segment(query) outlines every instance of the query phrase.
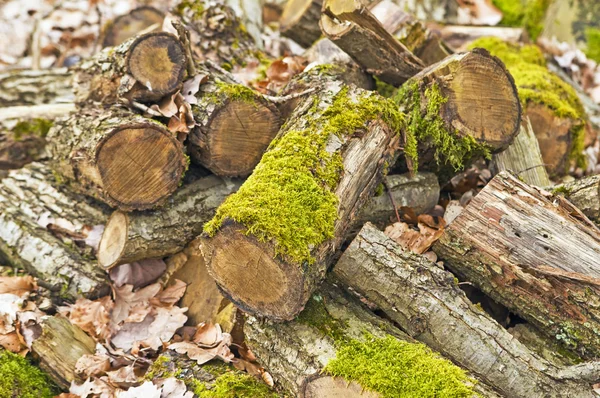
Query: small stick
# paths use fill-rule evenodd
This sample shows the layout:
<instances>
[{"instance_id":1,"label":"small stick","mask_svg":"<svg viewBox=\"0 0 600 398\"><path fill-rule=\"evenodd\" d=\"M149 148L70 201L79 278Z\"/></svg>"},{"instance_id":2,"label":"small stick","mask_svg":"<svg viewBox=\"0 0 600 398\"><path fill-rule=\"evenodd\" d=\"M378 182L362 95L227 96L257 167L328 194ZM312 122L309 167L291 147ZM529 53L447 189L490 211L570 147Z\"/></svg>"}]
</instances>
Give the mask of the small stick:
<instances>
[{"instance_id":1,"label":"small stick","mask_svg":"<svg viewBox=\"0 0 600 398\"><path fill-rule=\"evenodd\" d=\"M393 197L391 189L388 184L387 179L384 178L382 182L389 196L395 212L398 222L401 222L401 219L399 215L397 206Z\"/></svg>"}]
</instances>

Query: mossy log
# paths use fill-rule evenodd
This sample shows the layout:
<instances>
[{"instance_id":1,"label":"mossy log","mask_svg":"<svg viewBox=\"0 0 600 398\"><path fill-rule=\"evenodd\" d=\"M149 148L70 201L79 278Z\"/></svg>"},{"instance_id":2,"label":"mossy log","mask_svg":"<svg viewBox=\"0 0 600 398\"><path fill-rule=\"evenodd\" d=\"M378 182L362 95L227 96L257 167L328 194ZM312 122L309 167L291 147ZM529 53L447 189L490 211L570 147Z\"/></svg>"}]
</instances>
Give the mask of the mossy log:
<instances>
[{"instance_id":1,"label":"mossy log","mask_svg":"<svg viewBox=\"0 0 600 398\"><path fill-rule=\"evenodd\" d=\"M373 226L367 224L343 254L333 271L336 279L365 297L372 302L412 337L438 351L507 397L563 397L567 396L592 397L594 393L590 383L599 377L597 371L600 364L595 362L590 364L596 371L584 374L579 367L558 368L541 359L531 352L480 308L470 302L451 274L423 257L406 251Z\"/></svg>"},{"instance_id":2,"label":"mossy log","mask_svg":"<svg viewBox=\"0 0 600 398\"><path fill-rule=\"evenodd\" d=\"M418 153L418 162L420 169L436 171L442 180L465 166L471 159L481 156L487 157L508 147L518 133L521 120L521 107L513 79L500 60L492 56L486 50L475 50L470 52L454 54L439 62L428 67L408 81L400 88L394 97L401 111L407 115L406 125L409 137L414 137L413 148L408 141L406 152Z\"/></svg>"},{"instance_id":3,"label":"mossy log","mask_svg":"<svg viewBox=\"0 0 600 398\"><path fill-rule=\"evenodd\" d=\"M76 373L75 369L77 361L84 355L93 355L95 352L96 342L81 329L77 326L72 324L67 318L58 315L47 317L42 324L42 332L41 336L34 340L32 347L33 354L38 358L40 367L51 376L54 381L63 389L68 390L72 382L82 383L84 380Z\"/></svg>"},{"instance_id":4,"label":"mossy log","mask_svg":"<svg viewBox=\"0 0 600 398\"><path fill-rule=\"evenodd\" d=\"M376 76L385 82L396 86L400 85L423 69L424 65L422 61L410 52L407 47L386 30L372 13L368 10L366 6L357 1L333 0L326 0L323 5L323 11L320 22L321 29L326 36L349 55L368 72Z\"/></svg>"},{"instance_id":5,"label":"mossy log","mask_svg":"<svg viewBox=\"0 0 600 398\"><path fill-rule=\"evenodd\" d=\"M600 314L596 303L600 300L598 257L600 253L600 233L596 226L569 202L557 196L549 198L539 191L526 185L505 171L494 177L449 226L439 241L434 244L433 249L446 266L481 290L493 299L535 326L549 338L558 340L567 348L586 358L598 357L600 350Z\"/></svg>"},{"instance_id":6,"label":"mossy log","mask_svg":"<svg viewBox=\"0 0 600 398\"><path fill-rule=\"evenodd\" d=\"M319 26L319 22L323 0L290 0L285 5L280 20L280 28L281 34L293 40L303 47L308 48L321 37L322 34Z\"/></svg>"},{"instance_id":7,"label":"mossy log","mask_svg":"<svg viewBox=\"0 0 600 398\"><path fill-rule=\"evenodd\" d=\"M126 14L118 16L113 20L106 23L103 28L101 41L103 47L111 47L119 45L142 32L148 32L148 29L152 29L152 31L157 31L161 29L166 14L153 7L147 6L142 6L134 9Z\"/></svg>"},{"instance_id":8,"label":"mossy log","mask_svg":"<svg viewBox=\"0 0 600 398\"><path fill-rule=\"evenodd\" d=\"M430 30L423 22L406 13L402 7L391 0L382 0L377 2L370 8L370 12L381 22L385 30L389 32L399 40L416 56L427 66L442 60L452 53L448 46L444 43L439 32Z\"/></svg>"},{"instance_id":9,"label":"mossy log","mask_svg":"<svg viewBox=\"0 0 600 398\"><path fill-rule=\"evenodd\" d=\"M356 214L372 194L382 178L385 165L394 161L400 142L401 115L397 112L393 103L373 93L344 85L322 73L322 89L302 101L263 156L253 173L236 194L231 195L217 211L216 217L206 225L201 247L209 271L228 298L245 311L277 319L291 319L300 311L323 277L328 266L342 242Z\"/></svg>"},{"instance_id":10,"label":"mossy log","mask_svg":"<svg viewBox=\"0 0 600 398\"><path fill-rule=\"evenodd\" d=\"M105 269L121 264L134 262L144 259L162 257L179 252L195 237L201 233L203 224L212 218L216 209L228 195L236 191L242 183L241 181L225 181L215 176L208 176L193 182L178 190L175 194L171 196L161 208L149 211L125 213L117 210L109 218L100 242L97 256L99 265Z\"/></svg>"},{"instance_id":11,"label":"mossy log","mask_svg":"<svg viewBox=\"0 0 600 398\"><path fill-rule=\"evenodd\" d=\"M258 93L242 85L233 82L230 76L212 73L206 83L202 84L196 95L197 102L191 106L196 125L188 136L188 150L193 161L204 166L217 175L228 177L245 177L250 174L281 127L280 113L277 107Z\"/></svg>"},{"instance_id":12,"label":"mossy log","mask_svg":"<svg viewBox=\"0 0 600 398\"><path fill-rule=\"evenodd\" d=\"M244 327L246 342L264 367L270 372L278 389L291 395L303 398L331 398L341 396L351 398L367 398L413 396L445 396L468 397L474 396L474 389L485 397L498 397L481 383L473 387L474 381L464 371L397 329L389 322L376 316L363 306L357 298L341 291L331 283L324 283L297 318L291 322L279 323L266 320L262 321L252 317L247 318Z\"/></svg>"},{"instance_id":13,"label":"mossy log","mask_svg":"<svg viewBox=\"0 0 600 398\"><path fill-rule=\"evenodd\" d=\"M0 74L0 107L5 107L34 105L67 102L73 102L74 95L72 85L72 74L66 68L37 70L11 71Z\"/></svg>"},{"instance_id":14,"label":"mossy log","mask_svg":"<svg viewBox=\"0 0 600 398\"><path fill-rule=\"evenodd\" d=\"M83 228L103 224L108 216L108 209L80 195L73 194L63 187L57 188L51 183L54 179L53 175L47 167L37 163L33 163L22 169L11 171L0 183L0 207L2 211L0 215L0 257L9 264L24 269L44 282L53 297L59 300L67 299L71 300L83 296L93 298L109 292L108 281L105 274L99 269L90 258L90 250L79 249L72 241L60 239L45 227L48 222L58 225L71 225L75 233L81 232Z\"/></svg>"},{"instance_id":15,"label":"mossy log","mask_svg":"<svg viewBox=\"0 0 600 398\"><path fill-rule=\"evenodd\" d=\"M502 171L510 171L516 174L526 183L533 186L542 187L547 187L551 185L544 163L537 139L530 122L526 116L520 127L520 131L511 145L505 150L494 155L490 164L490 170L495 174Z\"/></svg>"},{"instance_id":16,"label":"mossy log","mask_svg":"<svg viewBox=\"0 0 600 398\"><path fill-rule=\"evenodd\" d=\"M113 106L111 110L104 110L88 108L63 120L57 121L47 135L48 149L54 170L77 191L96 198L110 205L124 211L149 209L162 204L177 188L187 167L188 160L184 153L181 143L162 124Z\"/></svg>"},{"instance_id":17,"label":"mossy log","mask_svg":"<svg viewBox=\"0 0 600 398\"><path fill-rule=\"evenodd\" d=\"M101 103L109 105L122 101L153 102L180 89L186 68L186 60L185 49L177 37L169 33L163 32L153 32L132 38L117 46L106 48L94 56L78 64L73 68L75 101L80 104L90 102Z\"/></svg>"},{"instance_id":18,"label":"mossy log","mask_svg":"<svg viewBox=\"0 0 600 398\"><path fill-rule=\"evenodd\" d=\"M590 219L596 223L600 222L600 176L594 175L570 182L558 185L552 188L552 193L562 195L572 203Z\"/></svg>"},{"instance_id":19,"label":"mossy log","mask_svg":"<svg viewBox=\"0 0 600 398\"><path fill-rule=\"evenodd\" d=\"M446 25L440 28L441 37L449 47L457 51L464 51L471 42L484 37L498 37L505 41L516 43L521 42L527 42L527 33L525 29L521 27L489 26L476 26L454 25Z\"/></svg>"}]
</instances>

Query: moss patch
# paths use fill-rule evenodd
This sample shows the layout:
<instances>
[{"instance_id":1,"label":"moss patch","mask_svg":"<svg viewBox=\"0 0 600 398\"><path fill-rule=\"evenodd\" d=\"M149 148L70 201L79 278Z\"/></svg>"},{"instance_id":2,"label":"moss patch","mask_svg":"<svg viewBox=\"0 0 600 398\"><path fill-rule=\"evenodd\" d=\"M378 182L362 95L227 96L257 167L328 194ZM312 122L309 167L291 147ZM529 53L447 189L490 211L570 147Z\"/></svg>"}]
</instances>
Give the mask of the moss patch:
<instances>
[{"instance_id":1,"label":"moss patch","mask_svg":"<svg viewBox=\"0 0 600 398\"><path fill-rule=\"evenodd\" d=\"M375 90L381 95L386 98L389 98L393 96L396 90L396 88L392 85L385 82L376 77L374 77L375 82L376 86Z\"/></svg>"},{"instance_id":2,"label":"moss patch","mask_svg":"<svg viewBox=\"0 0 600 398\"><path fill-rule=\"evenodd\" d=\"M200 398L276 398L278 395L265 384L259 381L250 375L235 371L231 371L217 377L211 389L207 389L204 384L199 384L194 393Z\"/></svg>"},{"instance_id":3,"label":"moss patch","mask_svg":"<svg viewBox=\"0 0 600 398\"><path fill-rule=\"evenodd\" d=\"M0 350L0 397L29 398L50 398L55 396L59 391L57 387L52 383L46 374L36 367L32 366L26 359L4 350Z\"/></svg>"},{"instance_id":4,"label":"moss patch","mask_svg":"<svg viewBox=\"0 0 600 398\"><path fill-rule=\"evenodd\" d=\"M329 362L324 371L333 376L338 376L358 382L362 387L379 393L386 398L394 398L399 397L410 398L443 397L447 398L458 397L471 397L475 394L472 387L476 381L469 378L465 371L440 356L421 343L410 343L396 339L390 336L383 338L376 338L367 335L365 341L352 340L339 348L335 359Z\"/></svg>"},{"instance_id":5,"label":"moss patch","mask_svg":"<svg viewBox=\"0 0 600 398\"><path fill-rule=\"evenodd\" d=\"M256 105L258 94L251 89L243 85L239 84L231 84L217 81L218 92L225 94L227 98Z\"/></svg>"},{"instance_id":6,"label":"moss patch","mask_svg":"<svg viewBox=\"0 0 600 398\"><path fill-rule=\"evenodd\" d=\"M298 316L296 319L297 322L316 328L322 335L330 337L334 342L339 343L347 340L344 330L346 326L339 321L333 318L328 312L323 302L323 298L319 295L315 293L307 303L303 311Z\"/></svg>"},{"instance_id":7,"label":"moss patch","mask_svg":"<svg viewBox=\"0 0 600 398\"><path fill-rule=\"evenodd\" d=\"M438 164L449 164L457 171L463 168L465 160L478 156L490 157L490 149L486 145L478 143L472 136L461 137L453 130L448 130L447 123L441 118L440 113L441 106L447 102L447 98L443 96L436 82L425 90L424 96L426 103L423 107L419 83L415 81L403 85L396 95L395 101L410 110L407 116L406 131L407 141L405 147L406 155L416 161L413 169L417 170L417 144L425 143L429 146L434 148L434 158Z\"/></svg>"},{"instance_id":8,"label":"moss patch","mask_svg":"<svg viewBox=\"0 0 600 398\"><path fill-rule=\"evenodd\" d=\"M600 29L596 28L587 28L585 31L586 41L587 45L587 49L585 53L588 58L592 59L600 64Z\"/></svg>"},{"instance_id":9,"label":"moss patch","mask_svg":"<svg viewBox=\"0 0 600 398\"><path fill-rule=\"evenodd\" d=\"M14 135L14 139L17 140L26 135L35 135L41 137L45 137L52 126L53 122L52 121L40 118L35 118L28 121L20 121L14 126L12 130Z\"/></svg>"},{"instance_id":10,"label":"moss patch","mask_svg":"<svg viewBox=\"0 0 600 398\"><path fill-rule=\"evenodd\" d=\"M545 17L545 13L552 0L492 0L493 4L502 11L503 17L500 24L504 26L524 27L527 31L534 42L543 30L543 22Z\"/></svg>"},{"instance_id":11,"label":"moss patch","mask_svg":"<svg viewBox=\"0 0 600 398\"><path fill-rule=\"evenodd\" d=\"M227 218L247 227L245 232L263 241L273 242L276 255L285 256L298 263L313 263L315 259L311 255L311 249L334 236L334 225L337 218L338 199L334 193L343 170L342 158L338 151L328 152L326 147L332 138L353 135L356 131L364 128L368 122L381 118L393 131L401 131L404 122L403 117L394 103L373 93L364 93L358 98L350 98L346 87L335 96L331 105L320 109L320 102L315 98L313 106L308 112L311 116L305 127L297 130L292 129L273 140L260 162L238 192L228 197L218 210L214 218L204 226L204 232L213 237Z\"/></svg>"}]
</instances>

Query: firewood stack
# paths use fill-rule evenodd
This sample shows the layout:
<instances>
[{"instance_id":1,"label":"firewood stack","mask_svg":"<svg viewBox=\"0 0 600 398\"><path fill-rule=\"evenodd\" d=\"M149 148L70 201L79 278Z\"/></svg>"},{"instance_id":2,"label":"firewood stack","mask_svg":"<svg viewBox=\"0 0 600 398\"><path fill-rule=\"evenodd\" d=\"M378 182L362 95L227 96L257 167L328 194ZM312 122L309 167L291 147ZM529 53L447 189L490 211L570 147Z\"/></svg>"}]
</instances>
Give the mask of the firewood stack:
<instances>
[{"instance_id":1,"label":"firewood stack","mask_svg":"<svg viewBox=\"0 0 600 398\"><path fill-rule=\"evenodd\" d=\"M511 71L516 65L481 48L454 53L440 35L390 1L326 0L288 0L281 16L281 33L304 47L311 64L276 92L259 91L236 73L248 64L265 61L260 36L239 27L249 23L223 1L183 1L169 17L145 6L131 13L135 25L116 19L104 35L104 50L68 69L0 74L0 168L8 170L0 183L0 259L38 277L57 305L110 294L109 274L125 264L165 258L164 284L176 278L189 284L182 303L190 309L190 323L215 322L215 315L231 302L238 308L231 317L261 364L273 376L277 393L306 397L472 396L501 397L593 397L600 373L600 275L600 190L596 176L558 186L551 194L549 175L564 174L575 146L571 124L555 134L571 134L563 152L550 154L551 130L537 131L539 108L550 114L557 109L522 97ZM380 230L401 214L439 214L440 187L453 182L457 174L485 158L496 175L441 232L428 255L412 253ZM530 328L538 340L514 338L504 321L490 314L464 294L467 284ZM566 351L569 361L559 363L540 352L539 345ZM395 361L430 360L403 376ZM38 351L43 363L56 363L58 353L45 345ZM73 380L73 369L52 370L64 386ZM386 97L375 91L374 81L394 93ZM587 119L581 112L575 121L580 132ZM540 166L551 155L557 159L547 170ZM435 216L418 219L430 228Z\"/></svg>"}]
</instances>

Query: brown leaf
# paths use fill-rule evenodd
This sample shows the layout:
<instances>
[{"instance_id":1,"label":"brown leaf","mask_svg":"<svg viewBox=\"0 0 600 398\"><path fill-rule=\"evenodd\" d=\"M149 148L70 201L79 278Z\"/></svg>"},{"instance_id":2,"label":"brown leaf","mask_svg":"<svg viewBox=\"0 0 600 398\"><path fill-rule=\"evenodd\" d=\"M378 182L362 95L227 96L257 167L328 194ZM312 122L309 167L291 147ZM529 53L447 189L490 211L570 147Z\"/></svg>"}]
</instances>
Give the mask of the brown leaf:
<instances>
[{"instance_id":1,"label":"brown leaf","mask_svg":"<svg viewBox=\"0 0 600 398\"><path fill-rule=\"evenodd\" d=\"M444 232L443 227L439 229L428 227L430 226L420 221L418 225L419 231L416 231L411 228L406 223L398 222L387 227L384 232L387 236L398 243L403 248L418 254L424 254L431 246Z\"/></svg>"},{"instance_id":2,"label":"brown leaf","mask_svg":"<svg viewBox=\"0 0 600 398\"><path fill-rule=\"evenodd\" d=\"M22 342L16 331L6 334L0 335L0 346L9 351L14 353L18 353L22 351L25 347Z\"/></svg>"},{"instance_id":3,"label":"brown leaf","mask_svg":"<svg viewBox=\"0 0 600 398\"><path fill-rule=\"evenodd\" d=\"M266 384L270 387L273 388L274 386L274 382L272 377L269 372L264 371L261 375L261 377Z\"/></svg>"},{"instance_id":4,"label":"brown leaf","mask_svg":"<svg viewBox=\"0 0 600 398\"><path fill-rule=\"evenodd\" d=\"M125 285L114 289L115 302L111 317L112 322L116 325L120 325L123 321L134 322L141 322L151 310L150 299L159 292L161 288L160 284L156 283L133 292L133 285ZM131 312L133 316L130 320L129 318Z\"/></svg>"},{"instance_id":5,"label":"brown leaf","mask_svg":"<svg viewBox=\"0 0 600 398\"><path fill-rule=\"evenodd\" d=\"M91 396L103 398L111 398L115 397L116 389L108 383L108 378L105 376L102 377L93 379L92 381L89 377L83 384L78 385L72 380L69 392L81 397L86 397Z\"/></svg>"},{"instance_id":6,"label":"brown leaf","mask_svg":"<svg viewBox=\"0 0 600 398\"><path fill-rule=\"evenodd\" d=\"M161 398L161 390L150 381L146 381L141 385L137 387L132 387L125 391L118 393L117 398L138 398L142 397L147 398Z\"/></svg>"},{"instance_id":7,"label":"brown leaf","mask_svg":"<svg viewBox=\"0 0 600 398\"><path fill-rule=\"evenodd\" d=\"M184 381L178 379L174 377L170 377L163 380L158 384L161 388L161 398L192 398L194 395L194 393L190 391L188 392Z\"/></svg>"},{"instance_id":8,"label":"brown leaf","mask_svg":"<svg viewBox=\"0 0 600 398\"><path fill-rule=\"evenodd\" d=\"M107 371L108 380L114 385L120 388L127 389L139 383L139 376L136 374L134 365L129 365L120 368L114 371Z\"/></svg>"},{"instance_id":9,"label":"brown leaf","mask_svg":"<svg viewBox=\"0 0 600 398\"><path fill-rule=\"evenodd\" d=\"M177 303L183 296L187 288L187 284L181 280L175 279L174 283L158 294L149 301L154 306L171 307Z\"/></svg>"},{"instance_id":10,"label":"brown leaf","mask_svg":"<svg viewBox=\"0 0 600 398\"><path fill-rule=\"evenodd\" d=\"M223 339L223 334L221 328L219 324L205 323L198 324L198 328L192 340L192 341L200 346L207 348L217 346Z\"/></svg>"},{"instance_id":11,"label":"brown leaf","mask_svg":"<svg viewBox=\"0 0 600 398\"><path fill-rule=\"evenodd\" d=\"M17 331L21 336L26 346L30 349L33 342L36 339L42 334L42 328L41 326L42 320L41 316L46 315L37 309L33 311L24 311L18 313L19 327Z\"/></svg>"},{"instance_id":12,"label":"brown leaf","mask_svg":"<svg viewBox=\"0 0 600 398\"><path fill-rule=\"evenodd\" d=\"M216 357L216 353L200 347L190 342L181 342L177 343L173 343L166 348L175 350L175 351L181 354L185 354L191 359L196 361L200 365L201 365L215 358Z\"/></svg>"},{"instance_id":13,"label":"brown leaf","mask_svg":"<svg viewBox=\"0 0 600 398\"><path fill-rule=\"evenodd\" d=\"M125 264L112 268L109 273L110 278L114 283L115 286L119 287L129 283L134 286L134 289L145 286L159 278L163 274L166 269L166 263L161 259L147 259L129 264Z\"/></svg>"},{"instance_id":14,"label":"brown leaf","mask_svg":"<svg viewBox=\"0 0 600 398\"><path fill-rule=\"evenodd\" d=\"M208 74L204 74L200 73L190 79L186 80L183 84L182 93L183 97L188 104L197 104L197 99L195 95L199 90L201 84L205 83L208 79Z\"/></svg>"},{"instance_id":15,"label":"brown leaf","mask_svg":"<svg viewBox=\"0 0 600 398\"><path fill-rule=\"evenodd\" d=\"M86 378L93 376L100 376L105 374L110 368L110 357L105 354L96 354L92 355L86 354L88 355L84 355L77 360L75 367L75 372L80 375Z\"/></svg>"},{"instance_id":16,"label":"brown leaf","mask_svg":"<svg viewBox=\"0 0 600 398\"><path fill-rule=\"evenodd\" d=\"M67 311L68 316L72 323L78 326L92 336L106 341L112 333L110 321L110 313L114 305L113 301L108 295L102 298L95 301L85 299L78 299L75 304L69 307Z\"/></svg>"},{"instance_id":17,"label":"brown leaf","mask_svg":"<svg viewBox=\"0 0 600 398\"><path fill-rule=\"evenodd\" d=\"M37 284L32 276L14 277L6 276L2 276L0 279L0 294L12 294L16 295L20 297L24 297L28 295L33 290L37 289Z\"/></svg>"}]
</instances>

